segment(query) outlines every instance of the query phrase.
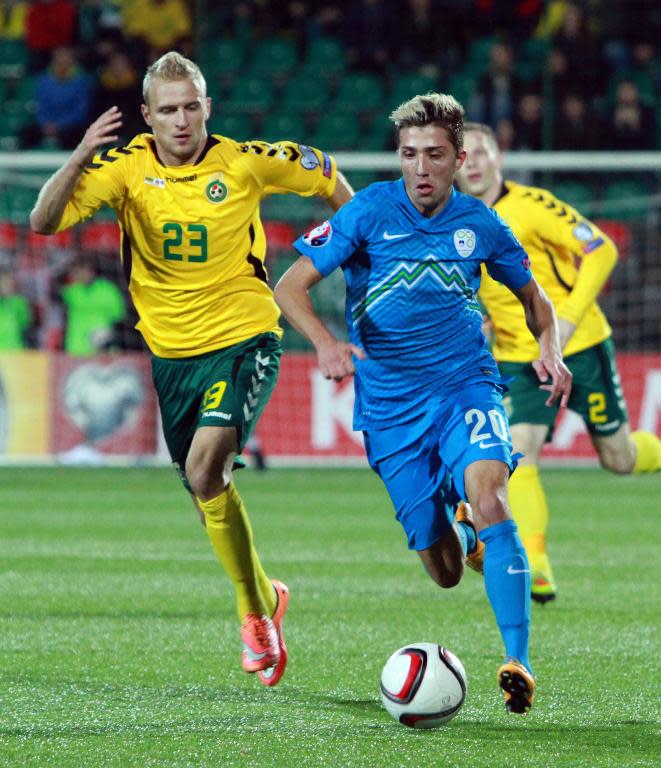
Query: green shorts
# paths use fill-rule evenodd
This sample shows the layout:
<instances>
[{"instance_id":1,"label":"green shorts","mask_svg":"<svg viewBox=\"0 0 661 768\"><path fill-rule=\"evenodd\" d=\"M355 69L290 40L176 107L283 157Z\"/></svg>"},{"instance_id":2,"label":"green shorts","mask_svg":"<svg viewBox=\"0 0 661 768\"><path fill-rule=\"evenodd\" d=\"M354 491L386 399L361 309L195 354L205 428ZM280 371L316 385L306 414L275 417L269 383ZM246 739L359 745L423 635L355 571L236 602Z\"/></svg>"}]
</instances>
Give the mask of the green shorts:
<instances>
[{"instance_id":1,"label":"green shorts","mask_svg":"<svg viewBox=\"0 0 661 768\"><path fill-rule=\"evenodd\" d=\"M201 426L236 426L239 451L243 449L276 384L279 368L281 349L279 337L272 333L265 333L235 345L195 357L169 359L152 356L152 375L159 402L165 440L172 459L182 470L195 432Z\"/></svg>"},{"instance_id":2,"label":"green shorts","mask_svg":"<svg viewBox=\"0 0 661 768\"><path fill-rule=\"evenodd\" d=\"M573 384L568 407L581 416L590 434L596 436L607 436L616 432L628 419L627 412L616 364L613 340L609 338L601 343L565 358L565 362L573 375ZM498 362L501 373L508 381L509 391L504 400L511 426L520 423L549 425L548 441L552 439L553 427L560 404L546 406L545 402L548 397L548 391L539 389L540 383L531 363Z\"/></svg>"}]
</instances>

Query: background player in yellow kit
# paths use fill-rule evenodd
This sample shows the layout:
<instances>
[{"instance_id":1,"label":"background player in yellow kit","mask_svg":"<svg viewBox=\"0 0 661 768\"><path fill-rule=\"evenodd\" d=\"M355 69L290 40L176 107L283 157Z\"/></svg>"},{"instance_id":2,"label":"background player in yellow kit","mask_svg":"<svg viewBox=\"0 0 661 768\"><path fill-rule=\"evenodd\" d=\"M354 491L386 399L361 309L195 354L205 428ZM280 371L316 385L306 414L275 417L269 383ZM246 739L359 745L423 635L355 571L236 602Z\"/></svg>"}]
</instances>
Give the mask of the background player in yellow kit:
<instances>
[{"instance_id":1,"label":"background player in yellow kit","mask_svg":"<svg viewBox=\"0 0 661 768\"><path fill-rule=\"evenodd\" d=\"M502 179L503 160L493 131L484 124L466 123L464 145L468 158L456 176L459 188L492 206L511 228L531 258L532 273L556 306L565 362L573 374L573 390L567 406L582 416L603 468L622 474L658 471L661 467L661 442L656 435L646 432L630 432L608 321L597 304L597 296L617 261L617 251L611 240L593 224L548 191L518 184ZM555 597L556 587L545 544L548 516L547 504L537 468L544 443L551 437L557 409L544 407L545 393L540 392L531 363L538 355L537 345L528 332L521 307L515 296L490 278L483 269L480 296L493 328L493 351L503 375L512 377L508 403L513 446L525 455L509 482L510 503L532 567L532 598L542 603Z\"/></svg>"},{"instance_id":2,"label":"background player in yellow kit","mask_svg":"<svg viewBox=\"0 0 661 768\"><path fill-rule=\"evenodd\" d=\"M216 554L235 586L243 645L242 668L257 673L265 685L275 685L283 675L288 656L282 636L282 618L289 602L286 585L267 577L256 553L244 504L232 481L232 469L275 385L280 360L279 312L267 283L264 262L266 242L259 214L260 201L268 194L286 192L324 197L335 210L350 198L353 192L326 153L294 143L237 142L227 137L206 134L211 105L203 76L196 64L172 51L150 65L144 80L142 114L152 133L139 134L125 147L94 153L116 139L122 115L113 107L91 124L72 156L44 185L29 219L33 230L47 235L71 227L107 204L115 210L121 228L121 260L139 319L138 327L152 353L152 367L168 449L199 511Z\"/></svg>"}]
</instances>

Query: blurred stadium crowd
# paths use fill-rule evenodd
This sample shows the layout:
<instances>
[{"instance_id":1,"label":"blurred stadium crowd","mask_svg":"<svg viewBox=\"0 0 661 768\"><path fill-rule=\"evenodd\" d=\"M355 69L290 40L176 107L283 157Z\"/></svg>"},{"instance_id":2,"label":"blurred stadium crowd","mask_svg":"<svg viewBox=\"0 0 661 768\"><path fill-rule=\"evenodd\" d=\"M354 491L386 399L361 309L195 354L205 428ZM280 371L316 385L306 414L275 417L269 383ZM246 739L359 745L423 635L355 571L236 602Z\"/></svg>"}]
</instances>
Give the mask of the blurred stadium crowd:
<instances>
[{"instance_id":1,"label":"blurred stadium crowd","mask_svg":"<svg viewBox=\"0 0 661 768\"><path fill-rule=\"evenodd\" d=\"M139 110L143 69L164 51L175 48L195 59L203 69L215 107L209 130L237 138L294 139L330 150L382 151L394 148L387 116L396 105L416 93L434 90L450 92L464 104L469 119L490 123L504 149L653 150L661 148L661 3L651 0L244 0L236 2L167 0L12 0L0 3L0 97L4 106L0 128L0 151L72 149L93 117L115 103L124 112L123 142L145 129ZM90 304L89 296L67 289L76 284L122 283L116 267L116 225L102 219L73 234L45 241L24 229L37 187L12 188L3 177L0 196L0 346L62 348L84 355L105 348L140 348L125 297L121 308L105 284L93 304L104 309L109 330L85 353L70 340L72 312ZM554 176L556 194L581 207L598 198L644 200L658 185L654 174L612 176L596 190L593 178ZM288 248L292 235L315 216L307 200L282 207L275 200L264 208L272 243L271 257ZM97 270L80 270L80 251L92 256ZM626 208L619 219L647 215L643 201L638 209ZM349 175L356 188L376 178L376 174ZM341 316L341 305L328 308Z\"/></svg>"}]
</instances>

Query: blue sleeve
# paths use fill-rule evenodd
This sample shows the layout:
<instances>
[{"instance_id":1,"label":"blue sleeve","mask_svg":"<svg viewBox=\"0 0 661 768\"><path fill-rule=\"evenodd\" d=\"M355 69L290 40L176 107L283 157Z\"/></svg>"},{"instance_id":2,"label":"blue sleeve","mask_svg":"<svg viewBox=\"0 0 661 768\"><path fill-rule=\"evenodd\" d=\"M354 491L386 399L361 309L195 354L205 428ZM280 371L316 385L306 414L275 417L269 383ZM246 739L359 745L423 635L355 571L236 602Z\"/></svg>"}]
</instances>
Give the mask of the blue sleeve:
<instances>
[{"instance_id":1,"label":"blue sleeve","mask_svg":"<svg viewBox=\"0 0 661 768\"><path fill-rule=\"evenodd\" d=\"M530 259L510 228L498 215L495 211L490 211L495 216L497 229L493 241L493 248L486 263L487 270L492 278L502 283L512 290L516 290L527 284L533 277L530 267Z\"/></svg>"},{"instance_id":2,"label":"blue sleeve","mask_svg":"<svg viewBox=\"0 0 661 768\"><path fill-rule=\"evenodd\" d=\"M315 267L322 275L326 276L349 259L360 247L363 239L361 232L361 224L365 211L359 197L355 197L339 209L332 218L308 232L294 242L294 248L311 259Z\"/></svg>"}]
</instances>

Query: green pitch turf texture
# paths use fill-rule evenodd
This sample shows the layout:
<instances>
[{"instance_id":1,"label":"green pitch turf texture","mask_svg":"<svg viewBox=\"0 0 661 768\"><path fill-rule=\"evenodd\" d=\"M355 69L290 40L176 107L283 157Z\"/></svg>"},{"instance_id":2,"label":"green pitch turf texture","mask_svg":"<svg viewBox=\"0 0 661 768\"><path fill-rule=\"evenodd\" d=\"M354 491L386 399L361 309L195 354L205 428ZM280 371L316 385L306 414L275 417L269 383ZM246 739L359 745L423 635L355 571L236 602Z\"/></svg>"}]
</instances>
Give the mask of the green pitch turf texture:
<instances>
[{"instance_id":1,"label":"green pitch turf texture","mask_svg":"<svg viewBox=\"0 0 661 768\"><path fill-rule=\"evenodd\" d=\"M546 470L544 476L552 511L550 545L560 592L555 604L533 606L532 657L538 680L537 706L526 718L507 714L495 678L503 649L479 576L469 570L458 588L445 592L434 586L406 545L378 479L364 470L243 470L236 479L252 518L257 544L267 570L290 585L291 599L286 625L291 664L281 684L271 691L241 671L238 623L231 588L215 561L205 535L174 473L167 469L0 468L0 767L246 766L423 767L654 766L661 764L659 729L660 476L616 478L598 470ZM445 644L463 660L470 681L466 704L455 720L435 731L413 731L394 722L381 707L378 690L381 667L390 653L405 643L422 640Z\"/></svg>"}]
</instances>

